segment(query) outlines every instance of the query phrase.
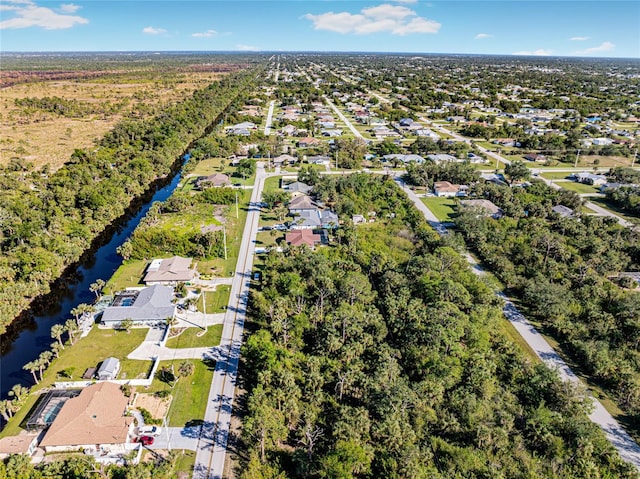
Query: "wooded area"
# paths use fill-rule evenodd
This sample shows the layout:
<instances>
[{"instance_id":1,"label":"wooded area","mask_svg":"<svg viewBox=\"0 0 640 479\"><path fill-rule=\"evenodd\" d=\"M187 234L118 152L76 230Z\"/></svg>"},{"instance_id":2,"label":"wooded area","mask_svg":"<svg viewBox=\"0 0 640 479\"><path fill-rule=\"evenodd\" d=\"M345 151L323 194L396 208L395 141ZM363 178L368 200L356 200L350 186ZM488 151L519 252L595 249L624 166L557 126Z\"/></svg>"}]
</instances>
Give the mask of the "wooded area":
<instances>
[{"instance_id":1,"label":"wooded area","mask_svg":"<svg viewBox=\"0 0 640 479\"><path fill-rule=\"evenodd\" d=\"M621 461L599 429L586 416L589 407L547 367L526 361L519 349L500 334L501 308L493 292L471 272L466 261L431 230L407 198L388 177L354 174L343 177L314 179L317 192L340 213L377 211L376 223L338 229L335 246L312 252L305 248L270 253L265 260L261 290L253 292L250 302L253 329L244 346L242 371L248 396L242 436L247 451L240 478L346 478L363 477L410 478L455 478L459 477L532 478L636 477L636 470Z\"/></svg>"}]
</instances>

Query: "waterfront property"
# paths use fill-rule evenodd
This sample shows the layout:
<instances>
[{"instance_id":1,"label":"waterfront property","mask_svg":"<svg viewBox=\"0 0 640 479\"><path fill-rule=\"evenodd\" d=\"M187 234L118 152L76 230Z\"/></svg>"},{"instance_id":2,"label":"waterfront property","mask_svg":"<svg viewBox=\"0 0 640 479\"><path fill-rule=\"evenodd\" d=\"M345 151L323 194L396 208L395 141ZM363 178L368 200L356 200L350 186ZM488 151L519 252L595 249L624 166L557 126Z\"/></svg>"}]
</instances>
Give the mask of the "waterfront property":
<instances>
[{"instance_id":1,"label":"waterfront property","mask_svg":"<svg viewBox=\"0 0 640 479\"><path fill-rule=\"evenodd\" d=\"M196 270L191 268L192 258L186 258L178 256L174 256L170 258L160 259L153 259L147 268L143 282L148 286L159 284L175 286L179 282L189 282L193 280L196 274Z\"/></svg>"},{"instance_id":2,"label":"waterfront property","mask_svg":"<svg viewBox=\"0 0 640 479\"><path fill-rule=\"evenodd\" d=\"M122 391L119 385L109 382L101 382L82 389L79 395L66 401L46 433L40 444L47 452L74 451L81 449L88 451L114 449L126 450L136 447L132 441L134 421L133 416L125 416L129 401Z\"/></svg>"},{"instance_id":3,"label":"waterfront property","mask_svg":"<svg viewBox=\"0 0 640 479\"><path fill-rule=\"evenodd\" d=\"M119 327L124 320L130 319L135 323L140 323L163 322L169 318L173 318L177 309L173 301L173 287L156 284L142 289L128 289L116 295L112 305L108 307L103 311L101 320L104 325L115 327Z\"/></svg>"}]
</instances>

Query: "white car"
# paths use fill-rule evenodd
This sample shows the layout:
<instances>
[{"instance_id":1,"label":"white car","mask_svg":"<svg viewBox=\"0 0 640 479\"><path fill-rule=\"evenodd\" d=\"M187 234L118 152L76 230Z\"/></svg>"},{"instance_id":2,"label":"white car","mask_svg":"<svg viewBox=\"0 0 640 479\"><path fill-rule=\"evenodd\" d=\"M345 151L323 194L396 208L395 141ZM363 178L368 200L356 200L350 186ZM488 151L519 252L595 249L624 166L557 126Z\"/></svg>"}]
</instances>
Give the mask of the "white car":
<instances>
[{"instance_id":1,"label":"white car","mask_svg":"<svg viewBox=\"0 0 640 479\"><path fill-rule=\"evenodd\" d=\"M158 436L161 434L162 428L158 426L144 425L145 426L138 427L138 435L141 436Z\"/></svg>"}]
</instances>

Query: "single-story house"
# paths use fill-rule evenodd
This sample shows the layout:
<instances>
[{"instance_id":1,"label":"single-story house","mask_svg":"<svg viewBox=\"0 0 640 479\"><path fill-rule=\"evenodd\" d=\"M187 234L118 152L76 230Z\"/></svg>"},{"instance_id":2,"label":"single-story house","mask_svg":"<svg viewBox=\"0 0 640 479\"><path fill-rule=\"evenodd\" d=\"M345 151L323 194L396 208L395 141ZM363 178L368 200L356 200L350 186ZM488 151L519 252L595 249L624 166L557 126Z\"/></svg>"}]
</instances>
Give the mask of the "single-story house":
<instances>
[{"instance_id":1,"label":"single-story house","mask_svg":"<svg viewBox=\"0 0 640 479\"><path fill-rule=\"evenodd\" d=\"M407 127L411 126L414 122L414 120L410 118L402 118L401 120L400 118L399 124L400 126Z\"/></svg>"},{"instance_id":2,"label":"single-story house","mask_svg":"<svg viewBox=\"0 0 640 479\"><path fill-rule=\"evenodd\" d=\"M308 194L313 188L313 187L301 182L297 181L283 186L283 190L284 190L292 194L293 197L304 195L308 195Z\"/></svg>"},{"instance_id":3,"label":"single-story house","mask_svg":"<svg viewBox=\"0 0 640 479\"><path fill-rule=\"evenodd\" d=\"M436 163L445 162L454 162L459 160L455 157L451 155L447 154L430 154L426 157Z\"/></svg>"},{"instance_id":4,"label":"single-story house","mask_svg":"<svg viewBox=\"0 0 640 479\"><path fill-rule=\"evenodd\" d=\"M365 217L362 215L357 214L352 216L352 221L354 225L363 224L367 222Z\"/></svg>"},{"instance_id":5,"label":"single-story house","mask_svg":"<svg viewBox=\"0 0 640 479\"><path fill-rule=\"evenodd\" d=\"M545 155L537 154L535 153L532 153L524 155L524 159L528 161L541 162L545 162L547 159Z\"/></svg>"},{"instance_id":6,"label":"single-story house","mask_svg":"<svg viewBox=\"0 0 640 479\"><path fill-rule=\"evenodd\" d=\"M24 454L31 456L34 452L37 446L37 442L38 434L23 434L25 433L15 436L8 436L0 439L0 459L3 459L13 454Z\"/></svg>"},{"instance_id":7,"label":"single-story house","mask_svg":"<svg viewBox=\"0 0 640 479\"><path fill-rule=\"evenodd\" d=\"M315 211L319 210L319 205L315 202L307 195L300 195L290 201L288 206L290 214L294 215L306 210L311 210Z\"/></svg>"},{"instance_id":8,"label":"single-story house","mask_svg":"<svg viewBox=\"0 0 640 479\"><path fill-rule=\"evenodd\" d=\"M603 175L594 174L587 172L580 172L573 175L577 182L597 186L607 183L607 177Z\"/></svg>"},{"instance_id":9,"label":"single-story house","mask_svg":"<svg viewBox=\"0 0 640 479\"><path fill-rule=\"evenodd\" d=\"M460 202L463 207L467 207L476 208L480 209L484 211L486 215L496 219L501 217L503 213L501 209L492 202L488 200L484 199L476 199L472 200L464 200Z\"/></svg>"},{"instance_id":10,"label":"single-story house","mask_svg":"<svg viewBox=\"0 0 640 479\"><path fill-rule=\"evenodd\" d=\"M172 302L173 298L173 287L157 284L138 290L125 290L117 295L111 305L103 311L101 320L103 324L115 327L119 326L122 321L126 319L130 319L136 322L164 321L168 318L173 318L176 310L176 305Z\"/></svg>"},{"instance_id":11,"label":"single-story house","mask_svg":"<svg viewBox=\"0 0 640 479\"><path fill-rule=\"evenodd\" d=\"M331 159L330 157L321 155L317 155L313 156L306 157L306 161L310 164L326 165L330 165Z\"/></svg>"},{"instance_id":12,"label":"single-story house","mask_svg":"<svg viewBox=\"0 0 640 479\"><path fill-rule=\"evenodd\" d=\"M317 139L312 137L306 137L304 138L300 138L297 143L297 147L302 148L320 145L321 141Z\"/></svg>"},{"instance_id":13,"label":"single-story house","mask_svg":"<svg viewBox=\"0 0 640 479\"><path fill-rule=\"evenodd\" d=\"M195 270L191 268L192 258L186 258L178 256L171 257L173 258L159 259L152 260L148 267L143 282L149 286L157 284L171 285L175 285L179 282L188 282L193 280L196 274Z\"/></svg>"},{"instance_id":14,"label":"single-story house","mask_svg":"<svg viewBox=\"0 0 640 479\"><path fill-rule=\"evenodd\" d=\"M574 211L571 209L563 205L557 205L552 208L553 213L554 212L563 217L571 217L574 215Z\"/></svg>"},{"instance_id":15,"label":"single-story house","mask_svg":"<svg viewBox=\"0 0 640 479\"><path fill-rule=\"evenodd\" d=\"M488 182L490 182L500 186L507 186L507 183L503 174L499 173L481 173L480 178Z\"/></svg>"},{"instance_id":16,"label":"single-story house","mask_svg":"<svg viewBox=\"0 0 640 479\"><path fill-rule=\"evenodd\" d=\"M434 194L439 197L454 197L459 195L460 189L460 185L451 184L450 182L446 181L440 181L434 183Z\"/></svg>"},{"instance_id":17,"label":"single-story house","mask_svg":"<svg viewBox=\"0 0 640 479\"><path fill-rule=\"evenodd\" d=\"M120 361L116 358L110 357L105 359L102 364L98 370L97 375L99 380L112 380L116 379L117 375L120 370Z\"/></svg>"},{"instance_id":18,"label":"single-story house","mask_svg":"<svg viewBox=\"0 0 640 479\"><path fill-rule=\"evenodd\" d=\"M229 176L221 173L215 173L215 174L204 177L199 178L196 183L196 186L201 189L209 187L221 187L229 185L231 182Z\"/></svg>"},{"instance_id":19,"label":"single-story house","mask_svg":"<svg viewBox=\"0 0 640 479\"><path fill-rule=\"evenodd\" d=\"M274 157L271 161L275 164L273 165L280 166L289 165L294 163L298 160L296 158L290 155L286 154L283 154L276 157Z\"/></svg>"},{"instance_id":20,"label":"single-story house","mask_svg":"<svg viewBox=\"0 0 640 479\"><path fill-rule=\"evenodd\" d=\"M314 248L316 244L321 243L321 236L315 233L310 229L299 229L286 234L285 239L287 243L292 246L300 246L305 245L311 248Z\"/></svg>"},{"instance_id":21,"label":"single-story house","mask_svg":"<svg viewBox=\"0 0 640 479\"><path fill-rule=\"evenodd\" d=\"M119 385L115 383L104 381L89 386L83 389L79 395L66 401L40 443L47 453L52 452L75 451L81 449L97 450L103 448L120 448L125 449L127 444L131 444L134 422L134 417L126 415L129 400L121 390Z\"/></svg>"},{"instance_id":22,"label":"single-story house","mask_svg":"<svg viewBox=\"0 0 640 479\"><path fill-rule=\"evenodd\" d=\"M321 215L319 210L306 210L295 213L294 216L293 220L291 224L291 230L313 229L317 229L322 227L322 220Z\"/></svg>"},{"instance_id":23,"label":"single-story house","mask_svg":"<svg viewBox=\"0 0 640 479\"><path fill-rule=\"evenodd\" d=\"M291 125L287 125L281 129L280 133L287 136L293 136L297 134L298 130L295 126Z\"/></svg>"}]
</instances>

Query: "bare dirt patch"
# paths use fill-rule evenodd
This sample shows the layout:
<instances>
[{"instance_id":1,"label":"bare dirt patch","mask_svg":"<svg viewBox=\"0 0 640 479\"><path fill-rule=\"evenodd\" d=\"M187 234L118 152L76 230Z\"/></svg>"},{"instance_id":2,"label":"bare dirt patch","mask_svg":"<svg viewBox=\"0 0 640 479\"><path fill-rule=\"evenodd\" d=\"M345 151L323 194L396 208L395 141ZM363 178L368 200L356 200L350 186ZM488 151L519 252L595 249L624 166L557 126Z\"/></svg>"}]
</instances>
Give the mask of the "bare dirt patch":
<instances>
[{"instance_id":1,"label":"bare dirt patch","mask_svg":"<svg viewBox=\"0 0 640 479\"><path fill-rule=\"evenodd\" d=\"M66 162L75 149L92 149L103 135L124 118L144 118L154 114L158 106L180 101L195 90L204 88L222 75L218 72L196 72L175 74L168 78L154 77L146 73L129 72L125 75L119 72L108 75L102 75L99 80L83 78L80 73L77 78L54 79L13 85L2 89L0 104L0 165L7 165L12 159L24 163L31 162L36 169L47 164L54 171ZM92 107L93 113L71 117L16 105L16 99L55 97Z\"/></svg>"},{"instance_id":2,"label":"bare dirt patch","mask_svg":"<svg viewBox=\"0 0 640 479\"><path fill-rule=\"evenodd\" d=\"M135 402L135 408L143 408L150 412L153 418L158 419L165 417L171 402L171 397L160 398L152 394L142 393L138 393Z\"/></svg>"}]
</instances>

